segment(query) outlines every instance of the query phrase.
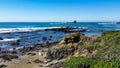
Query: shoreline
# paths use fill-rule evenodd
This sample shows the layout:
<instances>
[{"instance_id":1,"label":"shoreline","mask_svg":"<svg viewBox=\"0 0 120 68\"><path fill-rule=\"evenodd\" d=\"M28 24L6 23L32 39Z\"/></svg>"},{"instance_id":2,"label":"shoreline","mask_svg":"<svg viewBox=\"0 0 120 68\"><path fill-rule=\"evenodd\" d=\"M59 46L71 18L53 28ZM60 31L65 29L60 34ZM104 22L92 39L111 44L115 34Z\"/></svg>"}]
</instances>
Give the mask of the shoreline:
<instances>
[{"instance_id":1,"label":"shoreline","mask_svg":"<svg viewBox=\"0 0 120 68\"><path fill-rule=\"evenodd\" d=\"M5 68L29 68L27 67L32 68L55 68L62 67L64 66L62 62L66 59L68 55L74 55L74 52L78 44L78 42L82 42L83 45L85 45L90 41L92 37L87 37L86 35L81 32L77 31L71 32L69 34L69 30L73 29L72 28L68 28L62 29L64 28L60 28L56 29L52 29L48 30L48 29L44 31L51 31L49 32L54 31L52 32L58 34L58 36L61 35L57 33L63 32L65 36L63 36L63 38L61 40L57 41L57 40L54 42L50 42L46 41L43 43L39 43L33 44L29 46L23 46L19 48L12 48L10 52L10 50L0 50L1 55L0 56L0 66L8 66ZM84 53L84 49L81 54L82 56L86 56L91 53L88 53L88 51L85 51L85 55ZM47 37L42 36L40 37L44 39L45 41L46 39L46 38L50 37L50 35ZM100 35L95 35L97 36L93 36L93 38L95 38L99 36ZM78 56L78 52L76 55L74 56ZM66 45L65 47L63 46ZM63 49L65 48L66 50ZM17 42L19 42L18 40ZM59 49L60 47L60 51ZM84 30L83 31L84 33ZM73 46L74 45L76 46ZM64 48L61 48L62 47ZM59 51L61 52L58 52ZM58 54L59 53L61 54ZM18 66L20 67L17 67Z\"/></svg>"},{"instance_id":2,"label":"shoreline","mask_svg":"<svg viewBox=\"0 0 120 68\"><path fill-rule=\"evenodd\" d=\"M107 34L112 33L110 34L115 34L113 33L118 31L111 31L109 32L110 31L103 33L102 32L101 36L86 37L84 34L77 32L72 33L65 36L63 40L56 42L52 43L48 43L41 45L40 44L27 47L25 47L17 50L20 50L21 54L21 56L17 57L8 55L8 56L4 57L6 56L2 57L6 59L3 60L7 60L0 63L1 68L2 67L11 68L29 68L27 67L32 68L64 68L64 62L67 60L71 59L73 57L71 56L78 57L80 56L89 58L96 53L98 52L93 50L94 51L92 51L88 49L90 48L86 49L86 46L84 50L84 45L90 44L88 43L90 42L94 42L94 40L98 39L96 38L104 37L104 34L107 38ZM82 44L78 42L83 42ZM14 53L15 55L15 52L11 52ZM118 32L119 34L119 31ZM81 46L78 46L79 45Z\"/></svg>"},{"instance_id":3,"label":"shoreline","mask_svg":"<svg viewBox=\"0 0 120 68\"><path fill-rule=\"evenodd\" d=\"M20 51L21 55L20 56L16 58L12 58L12 55L10 58L10 56L6 56L6 57L6 59L4 55L3 59L4 57L5 59L1 62L0 61L0 66L3 65L4 65L8 68L17 68L15 67L20 68L27 68L25 67L34 68L52 68L51 65L55 66L54 65L54 64L61 63L61 61L64 61L66 59L56 60L50 60L46 58L46 54L49 48L58 44L58 42L53 42L55 43L49 43L49 45L45 45L41 46L42 45L36 45L25 47L18 49Z\"/></svg>"},{"instance_id":4,"label":"shoreline","mask_svg":"<svg viewBox=\"0 0 120 68\"><path fill-rule=\"evenodd\" d=\"M65 59L66 58L60 59L49 59L47 54L52 47L54 47L59 44L62 40L57 42L51 43L39 44L25 47L18 49L21 54L20 56L16 56L17 53L13 51L12 53L11 51L11 55L4 55L3 58L5 61L0 63L2 65L6 65L7 67L8 68L17 68L15 67L19 68L19 67L21 68L27 68L27 67L31 68L35 67L33 68L40 68L38 67L43 68L55 68L62 67L63 65L63 63L62 63ZM4 53L8 54L6 52L2 52ZM84 35L83 33L82 35ZM16 50L15 48L14 50ZM20 66L18 67L16 66ZM64 38L65 40L65 37ZM22 67L23 66L25 67Z\"/></svg>"}]
</instances>

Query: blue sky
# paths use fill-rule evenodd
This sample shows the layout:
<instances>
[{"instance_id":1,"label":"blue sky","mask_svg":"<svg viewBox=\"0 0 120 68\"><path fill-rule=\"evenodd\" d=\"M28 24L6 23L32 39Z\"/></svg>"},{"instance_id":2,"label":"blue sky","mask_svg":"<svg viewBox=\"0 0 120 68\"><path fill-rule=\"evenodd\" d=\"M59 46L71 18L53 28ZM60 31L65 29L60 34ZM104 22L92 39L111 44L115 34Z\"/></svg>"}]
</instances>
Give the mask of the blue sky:
<instances>
[{"instance_id":1,"label":"blue sky","mask_svg":"<svg viewBox=\"0 0 120 68\"><path fill-rule=\"evenodd\" d=\"M10 22L16 21L20 22L21 21L29 22L36 21L34 22L51 21L71 21L75 20L80 21L120 21L120 0L0 0L0 21L2 22L6 21L4 22L12 21Z\"/></svg>"}]
</instances>

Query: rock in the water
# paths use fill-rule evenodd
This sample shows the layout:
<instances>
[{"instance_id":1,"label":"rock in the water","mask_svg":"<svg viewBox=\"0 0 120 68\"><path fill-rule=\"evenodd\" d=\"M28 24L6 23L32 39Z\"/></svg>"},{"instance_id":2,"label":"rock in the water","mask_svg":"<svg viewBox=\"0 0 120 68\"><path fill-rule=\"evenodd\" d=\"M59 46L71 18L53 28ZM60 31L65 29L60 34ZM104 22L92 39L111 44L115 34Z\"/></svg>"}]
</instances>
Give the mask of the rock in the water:
<instances>
[{"instance_id":1,"label":"rock in the water","mask_svg":"<svg viewBox=\"0 0 120 68\"><path fill-rule=\"evenodd\" d=\"M76 19L75 21L74 19L73 23L77 23Z\"/></svg>"},{"instance_id":2,"label":"rock in the water","mask_svg":"<svg viewBox=\"0 0 120 68\"><path fill-rule=\"evenodd\" d=\"M2 40L4 39L0 37L0 40Z\"/></svg>"},{"instance_id":3,"label":"rock in the water","mask_svg":"<svg viewBox=\"0 0 120 68\"><path fill-rule=\"evenodd\" d=\"M117 24L120 24L120 22L117 22Z\"/></svg>"}]
</instances>

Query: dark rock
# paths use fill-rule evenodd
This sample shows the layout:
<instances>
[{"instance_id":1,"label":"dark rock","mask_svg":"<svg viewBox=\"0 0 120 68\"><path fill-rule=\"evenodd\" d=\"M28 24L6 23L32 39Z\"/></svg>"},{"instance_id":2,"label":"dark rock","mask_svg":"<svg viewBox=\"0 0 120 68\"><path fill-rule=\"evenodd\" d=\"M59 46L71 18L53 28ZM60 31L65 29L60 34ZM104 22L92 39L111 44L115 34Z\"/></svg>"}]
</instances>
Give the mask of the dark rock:
<instances>
[{"instance_id":1,"label":"dark rock","mask_svg":"<svg viewBox=\"0 0 120 68\"><path fill-rule=\"evenodd\" d=\"M44 29L48 31L49 30L55 31L56 34L57 31L62 32L68 33L75 32L85 32L86 30L85 29L81 29L76 27L61 27L63 28L58 28L48 29Z\"/></svg>"},{"instance_id":2,"label":"dark rock","mask_svg":"<svg viewBox=\"0 0 120 68\"><path fill-rule=\"evenodd\" d=\"M120 24L120 22L117 22L117 24Z\"/></svg>"},{"instance_id":3,"label":"dark rock","mask_svg":"<svg viewBox=\"0 0 120 68\"><path fill-rule=\"evenodd\" d=\"M2 40L4 39L0 37L0 40Z\"/></svg>"},{"instance_id":4,"label":"dark rock","mask_svg":"<svg viewBox=\"0 0 120 68\"><path fill-rule=\"evenodd\" d=\"M75 21L74 19L73 23L77 23L76 19Z\"/></svg>"},{"instance_id":5,"label":"dark rock","mask_svg":"<svg viewBox=\"0 0 120 68\"><path fill-rule=\"evenodd\" d=\"M41 63L43 62L38 59L37 59L32 62L37 63Z\"/></svg>"},{"instance_id":6,"label":"dark rock","mask_svg":"<svg viewBox=\"0 0 120 68\"><path fill-rule=\"evenodd\" d=\"M1 59L11 61L11 59L15 59L19 57L16 55L1 55L0 58L3 58Z\"/></svg>"},{"instance_id":7,"label":"dark rock","mask_svg":"<svg viewBox=\"0 0 120 68\"><path fill-rule=\"evenodd\" d=\"M42 40L45 41L48 39L45 37L43 37Z\"/></svg>"},{"instance_id":8,"label":"dark rock","mask_svg":"<svg viewBox=\"0 0 120 68\"><path fill-rule=\"evenodd\" d=\"M26 55L30 55L33 56L37 54L35 53L29 53Z\"/></svg>"},{"instance_id":9,"label":"dark rock","mask_svg":"<svg viewBox=\"0 0 120 68\"><path fill-rule=\"evenodd\" d=\"M3 64L2 64L1 63L0 68L4 68L8 66Z\"/></svg>"}]
</instances>

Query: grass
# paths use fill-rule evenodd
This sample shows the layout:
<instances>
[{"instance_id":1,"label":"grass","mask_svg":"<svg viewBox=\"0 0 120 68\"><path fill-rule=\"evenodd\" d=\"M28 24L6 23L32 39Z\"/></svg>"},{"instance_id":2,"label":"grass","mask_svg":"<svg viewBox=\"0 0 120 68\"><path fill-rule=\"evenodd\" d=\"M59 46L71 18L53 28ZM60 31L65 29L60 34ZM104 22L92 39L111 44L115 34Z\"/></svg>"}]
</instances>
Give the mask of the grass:
<instances>
[{"instance_id":1,"label":"grass","mask_svg":"<svg viewBox=\"0 0 120 68\"><path fill-rule=\"evenodd\" d=\"M70 59L65 61L65 67L68 68L120 68L120 60L119 59L109 60L110 61L104 60L96 60L88 58L82 57L73 57Z\"/></svg>"}]
</instances>

